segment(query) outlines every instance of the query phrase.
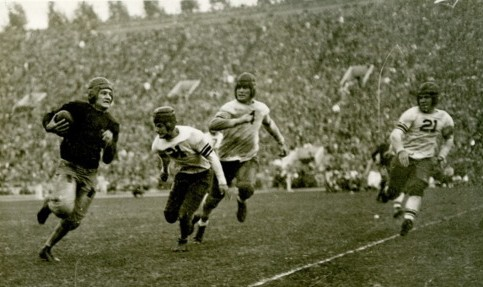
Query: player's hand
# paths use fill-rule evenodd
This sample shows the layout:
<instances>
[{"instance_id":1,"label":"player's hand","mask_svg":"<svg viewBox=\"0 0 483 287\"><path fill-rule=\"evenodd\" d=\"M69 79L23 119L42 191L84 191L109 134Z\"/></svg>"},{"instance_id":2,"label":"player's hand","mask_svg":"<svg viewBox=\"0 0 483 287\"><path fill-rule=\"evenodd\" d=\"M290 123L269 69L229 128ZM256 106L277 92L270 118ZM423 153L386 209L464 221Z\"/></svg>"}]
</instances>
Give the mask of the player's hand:
<instances>
[{"instance_id":1,"label":"player's hand","mask_svg":"<svg viewBox=\"0 0 483 287\"><path fill-rule=\"evenodd\" d=\"M225 199L230 200L231 198L231 193L229 191L229 187L225 184L220 184L219 187L220 193L224 195Z\"/></svg>"},{"instance_id":2,"label":"player's hand","mask_svg":"<svg viewBox=\"0 0 483 287\"><path fill-rule=\"evenodd\" d=\"M70 123L65 119L63 119L57 122L54 120L55 116L54 116L45 127L46 131L58 134L58 135L62 135L66 133L70 127Z\"/></svg>"},{"instance_id":3,"label":"player's hand","mask_svg":"<svg viewBox=\"0 0 483 287\"><path fill-rule=\"evenodd\" d=\"M402 166L405 167L409 166L409 153L405 150L400 150L398 154L398 159Z\"/></svg>"},{"instance_id":4,"label":"player's hand","mask_svg":"<svg viewBox=\"0 0 483 287\"><path fill-rule=\"evenodd\" d=\"M169 175L168 173L163 171L160 176L161 181L166 182L168 179Z\"/></svg>"},{"instance_id":5,"label":"player's hand","mask_svg":"<svg viewBox=\"0 0 483 287\"><path fill-rule=\"evenodd\" d=\"M279 144L280 153L279 154L280 157L284 157L287 156L288 152L288 150L285 144Z\"/></svg>"},{"instance_id":6,"label":"player's hand","mask_svg":"<svg viewBox=\"0 0 483 287\"><path fill-rule=\"evenodd\" d=\"M104 130L101 135L102 139L106 146L109 145L111 145L113 140L113 133L109 130Z\"/></svg>"},{"instance_id":7,"label":"player's hand","mask_svg":"<svg viewBox=\"0 0 483 287\"><path fill-rule=\"evenodd\" d=\"M254 119L254 110L253 112L246 114L245 114L238 118L239 119L239 123L241 124L248 123L252 123Z\"/></svg>"}]
</instances>

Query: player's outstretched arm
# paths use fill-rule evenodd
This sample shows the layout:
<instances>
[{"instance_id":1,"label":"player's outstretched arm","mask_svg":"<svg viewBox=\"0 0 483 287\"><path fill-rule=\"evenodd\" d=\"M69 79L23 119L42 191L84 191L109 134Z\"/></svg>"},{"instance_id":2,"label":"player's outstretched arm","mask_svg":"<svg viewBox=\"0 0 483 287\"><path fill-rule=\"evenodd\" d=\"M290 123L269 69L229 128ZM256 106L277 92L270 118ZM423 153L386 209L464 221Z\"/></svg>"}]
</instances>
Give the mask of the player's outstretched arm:
<instances>
[{"instance_id":1,"label":"player's outstretched arm","mask_svg":"<svg viewBox=\"0 0 483 287\"><path fill-rule=\"evenodd\" d=\"M220 191L222 193L226 195L226 199L231 199L231 195L229 191L223 170L221 164L217 155L215 152L211 152L206 158L208 159L210 163L214 173L217 178Z\"/></svg>"},{"instance_id":2,"label":"player's outstretched arm","mask_svg":"<svg viewBox=\"0 0 483 287\"><path fill-rule=\"evenodd\" d=\"M164 182L165 182L168 180L169 174L169 169L170 159L168 155L164 153L160 152L158 152L159 159L161 160L161 166L162 170L160 175L160 179Z\"/></svg>"},{"instance_id":3,"label":"player's outstretched arm","mask_svg":"<svg viewBox=\"0 0 483 287\"><path fill-rule=\"evenodd\" d=\"M443 140L444 140L440 148L439 154L438 155L438 159L443 167L446 163L446 158L452 148L453 148L454 144L454 138L453 134L454 132L454 128L453 126L449 126L444 128L443 127L442 134Z\"/></svg>"},{"instance_id":4,"label":"player's outstretched arm","mask_svg":"<svg viewBox=\"0 0 483 287\"><path fill-rule=\"evenodd\" d=\"M403 166L407 167L409 164L409 154L404 148L403 141L402 141L404 133L401 129L397 128L391 132L390 139L392 145L396 151L399 161Z\"/></svg>"},{"instance_id":5,"label":"player's outstretched arm","mask_svg":"<svg viewBox=\"0 0 483 287\"><path fill-rule=\"evenodd\" d=\"M277 142L279 146L280 152L279 157L284 157L288 154L288 150L285 144L285 142L284 138L275 122L273 121L269 115L266 115L263 121L263 125L264 127L267 131Z\"/></svg>"}]
</instances>

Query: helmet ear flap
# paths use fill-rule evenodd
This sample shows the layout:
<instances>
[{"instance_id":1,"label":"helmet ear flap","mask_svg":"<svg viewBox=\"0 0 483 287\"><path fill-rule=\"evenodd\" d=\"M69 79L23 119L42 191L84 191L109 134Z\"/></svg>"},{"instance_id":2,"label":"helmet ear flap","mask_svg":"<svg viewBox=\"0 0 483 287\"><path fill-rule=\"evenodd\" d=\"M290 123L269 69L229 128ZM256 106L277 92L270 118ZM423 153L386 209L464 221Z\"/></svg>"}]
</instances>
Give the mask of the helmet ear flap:
<instances>
[{"instance_id":1,"label":"helmet ear flap","mask_svg":"<svg viewBox=\"0 0 483 287\"><path fill-rule=\"evenodd\" d=\"M97 94L95 90L89 90L88 95L88 101L90 104L94 104L95 103L97 98Z\"/></svg>"},{"instance_id":2,"label":"helmet ear flap","mask_svg":"<svg viewBox=\"0 0 483 287\"><path fill-rule=\"evenodd\" d=\"M432 97L432 105L435 106L438 104L439 99L439 95L437 94L433 94Z\"/></svg>"}]
</instances>

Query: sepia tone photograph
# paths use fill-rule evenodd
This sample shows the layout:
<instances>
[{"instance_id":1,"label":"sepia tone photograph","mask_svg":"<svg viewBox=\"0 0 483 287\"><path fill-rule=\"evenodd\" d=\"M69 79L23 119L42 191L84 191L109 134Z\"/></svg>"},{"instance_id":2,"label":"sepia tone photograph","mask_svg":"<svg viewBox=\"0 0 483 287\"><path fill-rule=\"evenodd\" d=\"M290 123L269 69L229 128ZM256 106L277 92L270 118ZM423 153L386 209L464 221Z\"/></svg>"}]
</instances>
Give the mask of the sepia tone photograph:
<instances>
[{"instance_id":1,"label":"sepia tone photograph","mask_svg":"<svg viewBox=\"0 0 483 287\"><path fill-rule=\"evenodd\" d=\"M0 286L17 287L75 286L80 287L182 286L187 287L306 287L311 286L378 287L477 287L483 285L483 119L482 2L478 0L171 0L150 1L5 0L0 3L0 124Z\"/></svg>"}]
</instances>

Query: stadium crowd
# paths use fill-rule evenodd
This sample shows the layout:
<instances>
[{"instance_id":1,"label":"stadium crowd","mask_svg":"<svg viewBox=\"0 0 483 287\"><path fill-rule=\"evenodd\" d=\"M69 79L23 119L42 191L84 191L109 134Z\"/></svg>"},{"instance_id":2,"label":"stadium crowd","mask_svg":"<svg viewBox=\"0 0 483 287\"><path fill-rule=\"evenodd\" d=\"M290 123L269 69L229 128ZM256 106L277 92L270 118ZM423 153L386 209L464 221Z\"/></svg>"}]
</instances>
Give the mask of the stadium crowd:
<instances>
[{"instance_id":1,"label":"stadium crowd","mask_svg":"<svg viewBox=\"0 0 483 287\"><path fill-rule=\"evenodd\" d=\"M110 190L129 191L133 188L158 186L158 169L149 157L153 131L150 112L157 106L170 105L176 108L179 122L206 131L208 122L222 102L233 97L233 77L245 70L257 75L257 96L271 107L273 117L286 137L287 144L295 149L308 143L324 147L332 158L326 169L339 173L352 172L361 175L375 145L386 139L401 112L417 102L411 91L423 80L435 79L444 90L439 105L452 115L456 123L455 146L448 160L457 176L468 176L471 181L482 180L480 160L483 156L482 139L482 121L483 63L480 58L483 39L478 23L483 7L472 1L464 2L452 9L426 1L391 1L387 3L360 4L341 8L285 13L269 12L252 16L228 17L223 23L185 19L180 24L163 28L128 31L109 30L75 31L68 29L54 29L0 34L0 121L2 125L0 144L0 184L3 190L47 183L56 164L59 137L44 132L41 123L42 114L66 101L85 98L85 82L94 76L106 76L115 84L113 114L121 123L118 160L107 167L101 165L100 172L109 182ZM374 64L375 70L364 87L356 83L345 92L341 92L340 80L349 66ZM270 178L276 175L277 168L271 164L275 152L262 149L277 149L270 142L268 133L262 133L260 157L262 178ZM172 88L181 80L201 80L199 87L191 95L167 96ZM47 97L32 108L15 105L24 96L33 93L47 93ZM271 186L271 179L262 185Z\"/></svg>"}]
</instances>

